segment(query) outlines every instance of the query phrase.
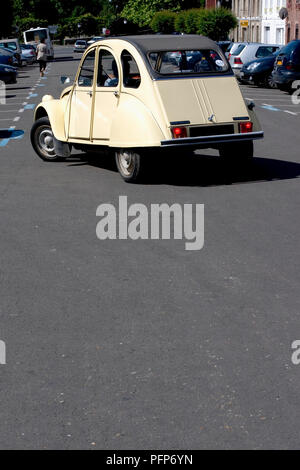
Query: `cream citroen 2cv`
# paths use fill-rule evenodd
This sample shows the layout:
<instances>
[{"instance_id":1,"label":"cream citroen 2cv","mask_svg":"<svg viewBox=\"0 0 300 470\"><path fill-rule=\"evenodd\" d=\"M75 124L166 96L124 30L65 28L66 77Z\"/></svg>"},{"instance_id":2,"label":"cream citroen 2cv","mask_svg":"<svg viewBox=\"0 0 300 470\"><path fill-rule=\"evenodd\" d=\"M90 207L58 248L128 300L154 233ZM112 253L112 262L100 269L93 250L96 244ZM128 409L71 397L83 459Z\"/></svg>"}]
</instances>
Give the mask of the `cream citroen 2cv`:
<instances>
[{"instance_id":1,"label":"cream citroen 2cv","mask_svg":"<svg viewBox=\"0 0 300 470\"><path fill-rule=\"evenodd\" d=\"M74 83L63 91L59 100L47 94L35 110L35 120L31 133L32 144L37 154L45 161L54 161L69 157L73 147L88 152L105 148L114 151L118 170L126 182L135 182L139 180L145 168L151 169L151 153L163 158L168 149L171 156L180 150L182 157L186 148L217 148L221 156L240 161L253 156L253 141L264 136L253 109L254 104L245 102L233 73L221 49L210 39L197 35L148 35L109 38L96 42L87 49L80 63Z\"/></svg>"}]
</instances>

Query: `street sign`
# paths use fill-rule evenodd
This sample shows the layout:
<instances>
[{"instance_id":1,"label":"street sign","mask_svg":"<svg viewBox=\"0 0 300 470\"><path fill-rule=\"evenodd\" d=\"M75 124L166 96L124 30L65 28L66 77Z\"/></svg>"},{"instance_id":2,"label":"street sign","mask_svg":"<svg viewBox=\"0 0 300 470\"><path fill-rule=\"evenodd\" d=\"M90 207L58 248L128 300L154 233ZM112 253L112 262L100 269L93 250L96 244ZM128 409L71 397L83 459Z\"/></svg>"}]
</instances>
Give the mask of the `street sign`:
<instances>
[{"instance_id":1,"label":"street sign","mask_svg":"<svg viewBox=\"0 0 300 470\"><path fill-rule=\"evenodd\" d=\"M247 20L241 20L240 22L240 26L243 27L248 27L249 23L249 21Z\"/></svg>"},{"instance_id":2,"label":"street sign","mask_svg":"<svg viewBox=\"0 0 300 470\"><path fill-rule=\"evenodd\" d=\"M48 27L50 34L57 34L58 29L58 25L49 25Z\"/></svg>"}]
</instances>

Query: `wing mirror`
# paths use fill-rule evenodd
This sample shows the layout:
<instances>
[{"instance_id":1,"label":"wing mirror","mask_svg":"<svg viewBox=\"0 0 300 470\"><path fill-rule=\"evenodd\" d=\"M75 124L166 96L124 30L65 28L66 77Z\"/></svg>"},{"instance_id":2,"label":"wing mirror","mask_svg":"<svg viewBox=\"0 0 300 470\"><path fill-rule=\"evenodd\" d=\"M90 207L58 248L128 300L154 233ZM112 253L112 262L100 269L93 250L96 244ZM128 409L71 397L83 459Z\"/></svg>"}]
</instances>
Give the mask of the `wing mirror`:
<instances>
[{"instance_id":1,"label":"wing mirror","mask_svg":"<svg viewBox=\"0 0 300 470\"><path fill-rule=\"evenodd\" d=\"M69 84L71 81L70 77L65 76L61 76L61 77L60 79L62 84Z\"/></svg>"}]
</instances>

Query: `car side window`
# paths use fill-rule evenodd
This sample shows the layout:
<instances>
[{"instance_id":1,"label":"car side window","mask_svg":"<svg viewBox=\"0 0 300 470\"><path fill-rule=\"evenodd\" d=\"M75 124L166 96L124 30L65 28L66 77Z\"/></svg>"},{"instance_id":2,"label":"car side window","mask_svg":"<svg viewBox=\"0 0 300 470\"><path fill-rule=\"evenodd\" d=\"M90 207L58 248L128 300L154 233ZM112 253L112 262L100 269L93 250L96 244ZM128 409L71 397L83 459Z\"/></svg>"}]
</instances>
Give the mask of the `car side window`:
<instances>
[{"instance_id":1,"label":"car side window","mask_svg":"<svg viewBox=\"0 0 300 470\"><path fill-rule=\"evenodd\" d=\"M81 87L92 87L93 85L94 74L95 58L95 49L93 49L93 50L89 52L84 61L81 68L80 73L78 80L78 86Z\"/></svg>"},{"instance_id":2,"label":"car side window","mask_svg":"<svg viewBox=\"0 0 300 470\"><path fill-rule=\"evenodd\" d=\"M118 67L116 61L114 57L108 50L104 49L100 49L99 56L98 70L97 81L97 87L114 87L118 86L119 82L119 74Z\"/></svg>"},{"instance_id":3,"label":"car side window","mask_svg":"<svg viewBox=\"0 0 300 470\"><path fill-rule=\"evenodd\" d=\"M270 46L263 46L259 47L256 53L256 57L259 58L266 57L272 55L277 49L276 47Z\"/></svg>"},{"instance_id":4,"label":"car side window","mask_svg":"<svg viewBox=\"0 0 300 470\"><path fill-rule=\"evenodd\" d=\"M122 54L121 55L121 59L123 75L123 83L124 87L129 88L135 88L135 89L139 87L141 82L141 77L139 69L137 64L135 60L131 54L126 50L123 50Z\"/></svg>"}]
</instances>

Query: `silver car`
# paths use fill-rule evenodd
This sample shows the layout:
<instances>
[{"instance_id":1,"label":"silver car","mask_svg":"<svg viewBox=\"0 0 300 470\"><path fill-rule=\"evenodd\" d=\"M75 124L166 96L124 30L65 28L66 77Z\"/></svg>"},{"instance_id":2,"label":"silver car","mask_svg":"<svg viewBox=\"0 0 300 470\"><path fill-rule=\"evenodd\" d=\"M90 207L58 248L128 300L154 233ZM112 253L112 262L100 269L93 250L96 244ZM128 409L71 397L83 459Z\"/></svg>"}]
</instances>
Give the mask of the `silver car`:
<instances>
[{"instance_id":1,"label":"silver car","mask_svg":"<svg viewBox=\"0 0 300 470\"><path fill-rule=\"evenodd\" d=\"M230 53L228 59L233 71L239 79L241 69L243 65L258 58L270 56L275 52L283 46L276 44L250 43L242 43Z\"/></svg>"}]
</instances>

